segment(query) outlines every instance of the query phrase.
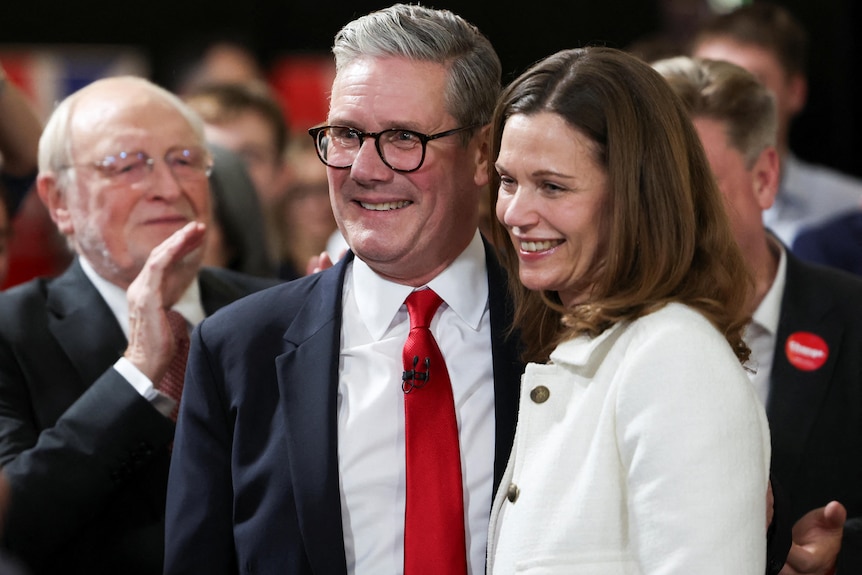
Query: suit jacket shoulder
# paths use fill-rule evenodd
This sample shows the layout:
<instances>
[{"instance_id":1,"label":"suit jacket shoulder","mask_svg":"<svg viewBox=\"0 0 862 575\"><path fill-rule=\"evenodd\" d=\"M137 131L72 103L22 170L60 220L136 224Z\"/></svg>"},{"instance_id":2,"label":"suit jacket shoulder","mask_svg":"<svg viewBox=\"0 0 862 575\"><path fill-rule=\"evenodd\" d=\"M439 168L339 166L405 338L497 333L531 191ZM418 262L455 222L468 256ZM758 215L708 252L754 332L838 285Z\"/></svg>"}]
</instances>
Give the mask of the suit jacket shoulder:
<instances>
[{"instance_id":1,"label":"suit jacket shoulder","mask_svg":"<svg viewBox=\"0 0 862 575\"><path fill-rule=\"evenodd\" d=\"M849 213L843 214L818 225L802 230L796 237L793 243L793 252L805 260L835 267L862 276L862 211L856 210Z\"/></svg>"},{"instance_id":2,"label":"suit jacket shoulder","mask_svg":"<svg viewBox=\"0 0 862 575\"><path fill-rule=\"evenodd\" d=\"M198 278L201 292L201 299L207 316L211 315L220 309L241 298L261 290L278 285L283 282L274 278L264 278L221 268L207 267L200 270Z\"/></svg>"}]
</instances>

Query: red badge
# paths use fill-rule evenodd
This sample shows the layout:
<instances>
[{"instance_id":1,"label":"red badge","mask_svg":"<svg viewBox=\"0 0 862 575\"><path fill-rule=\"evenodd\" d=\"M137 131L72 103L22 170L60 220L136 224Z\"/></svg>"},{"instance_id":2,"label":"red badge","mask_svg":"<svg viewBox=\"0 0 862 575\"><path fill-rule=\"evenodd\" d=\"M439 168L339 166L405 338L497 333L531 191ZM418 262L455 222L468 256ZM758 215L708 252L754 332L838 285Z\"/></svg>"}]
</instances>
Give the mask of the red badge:
<instances>
[{"instance_id":1,"label":"red badge","mask_svg":"<svg viewBox=\"0 0 862 575\"><path fill-rule=\"evenodd\" d=\"M808 332L796 332L788 337L785 348L785 352L790 363L797 368L803 371L813 371L819 368L826 362L829 352L826 342L818 335Z\"/></svg>"}]
</instances>

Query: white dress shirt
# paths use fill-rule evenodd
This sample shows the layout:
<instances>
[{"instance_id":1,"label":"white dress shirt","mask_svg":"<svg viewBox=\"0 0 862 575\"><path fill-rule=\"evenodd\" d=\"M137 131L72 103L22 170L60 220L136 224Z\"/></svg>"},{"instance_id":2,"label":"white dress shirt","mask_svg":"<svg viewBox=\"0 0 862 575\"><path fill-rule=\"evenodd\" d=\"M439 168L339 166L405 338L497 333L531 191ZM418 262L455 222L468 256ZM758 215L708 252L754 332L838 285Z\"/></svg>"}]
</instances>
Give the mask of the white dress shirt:
<instances>
[{"instance_id":1,"label":"white dress shirt","mask_svg":"<svg viewBox=\"0 0 862 575\"><path fill-rule=\"evenodd\" d=\"M403 393L401 389L402 351L409 329L409 318L404 301L414 288L384 280L357 258L347 271L343 296L343 321L339 371L338 406L338 453L344 539L349 573L357 575L403 574L403 539L406 484ZM452 384L460 442L469 574L483 575L492 490L495 440L494 398L488 287L484 248L478 232L465 251L444 271L428 284L444 301L429 326L445 358Z\"/></svg>"},{"instance_id":2,"label":"white dress shirt","mask_svg":"<svg viewBox=\"0 0 862 575\"><path fill-rule=\"evenodd\" d=\"M129 337L129 315L126 291L100 276L84 256L79 256L79 261L85 274L105 301L127 338ZM170 415L176 404L174 400L156 390L152 381L123 356L114 365L115 369L145 398L166 417ZM205 315L200 296L198 281L193 281L172 309L181 314L187 320L190 330L204 319Z\"/></svg>"},{"instance_id":3,"label":"white dress shirt","mask_svg":"<svg viewBox=\"0 0 862 575\"><path fill-rule=\"evenodd\" d=\"M772 249L776 249L780 254L779 264L775 278L767 293L753 314L751 322L747 325L744 334L744 339L751 351L746 370L758 396L765 407L767 403L770 387L770 380L781 307L786 279L786 256L784 248L777 242L770 239L770 245Z\"/></svg>"}]
</instances>

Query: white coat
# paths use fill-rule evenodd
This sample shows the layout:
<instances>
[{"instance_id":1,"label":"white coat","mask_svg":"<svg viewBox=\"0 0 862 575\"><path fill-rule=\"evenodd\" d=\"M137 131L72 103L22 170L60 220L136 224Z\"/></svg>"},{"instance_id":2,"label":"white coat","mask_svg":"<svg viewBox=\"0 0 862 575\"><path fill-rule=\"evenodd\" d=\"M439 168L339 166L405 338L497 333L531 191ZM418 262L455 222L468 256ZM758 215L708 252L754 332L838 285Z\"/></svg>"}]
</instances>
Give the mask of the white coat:
<instances>
[{"instance_id":1,"label":"white coat","mask_svg":"<svg viewBox=\"0 0 862 575\"><path fill-rule=\"evenodd\" d=\"M557 346L548 365L529 364L522 379L518 425L512 454L494 503L490 525L488 572L494 575L524 574L655 575L763 575L766 555L766 499L770 454L769 431L765 413L744 371L724 337L699 312L680 304L671 304L634 322L616 325L596 338L579 337Z\"/></svg>"}]
</instances>

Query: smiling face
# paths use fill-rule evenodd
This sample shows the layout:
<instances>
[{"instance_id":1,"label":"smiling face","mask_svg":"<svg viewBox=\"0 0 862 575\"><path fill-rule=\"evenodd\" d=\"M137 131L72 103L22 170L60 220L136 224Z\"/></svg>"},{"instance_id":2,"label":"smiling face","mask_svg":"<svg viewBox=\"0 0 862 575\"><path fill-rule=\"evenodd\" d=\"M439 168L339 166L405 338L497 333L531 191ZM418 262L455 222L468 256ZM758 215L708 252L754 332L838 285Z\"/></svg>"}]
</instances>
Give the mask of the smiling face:
<instances>
[{"instance_id":1,"label":"smiling face","mask_svg":"<svg viewBox=\"0 0 862 575\"><path fill-rule=\"evenodd\" d=\"M70 127L72 143L72 161L77 167L68 172L69 185L49 195L55 198L49 205L52 215L62 232L71 238L77 251L88 259L101 276L124 288L138 275L152 249L190 221L209 222L210 212L208 180L205 173L190 179L178 179L164 161L165 154L172 148L202 146L202 141L183 115L156 92L121 80L94 87L76 104ZM140 181L128 184L93 167L93 163L121 151L142 151L155 160L152 172Z\"/></svg>"},{"instance_id":2,"label":"smiling face","mask_svg":"<svg viewBox=\"0 0 862 575\"><path fill-rule=\"evenodd\" d=\"M597 161L593 142L555 113L543 112L531 115L516 114L509 118L504 126L496 168L501 180L496 206L496 216L507 230L518 255L520 280L530 290L558 291L562 303L568 307L586 302L589 296L588 275L597 261L603 257L606 248L605 207L608 194L608 180L606 171Z\"/></svg>"},{"instance_id":3,"label":"smiling face","mask_svg":"<svg viewBox=\"0 0 862 575\"><path fill-rule=\"evenodd\" d=\"M395 172L383 163L370 137L364 141L351 168L341 169L327 168L333 212L351 249L380 275L399 283L416 286L423 285L446 268L465 248L478 227L478 197L487 179L482 130L476 130L467 146L463 145L460 134L429 141L424 162L418 170L408 173ZM358 59L345 66L338 74L333 85L328 124L348 126L367 133L399 128L430 134L461 127L443 106L447 69L440 64L387 57Z\"/></svg>"}]
</instances>

